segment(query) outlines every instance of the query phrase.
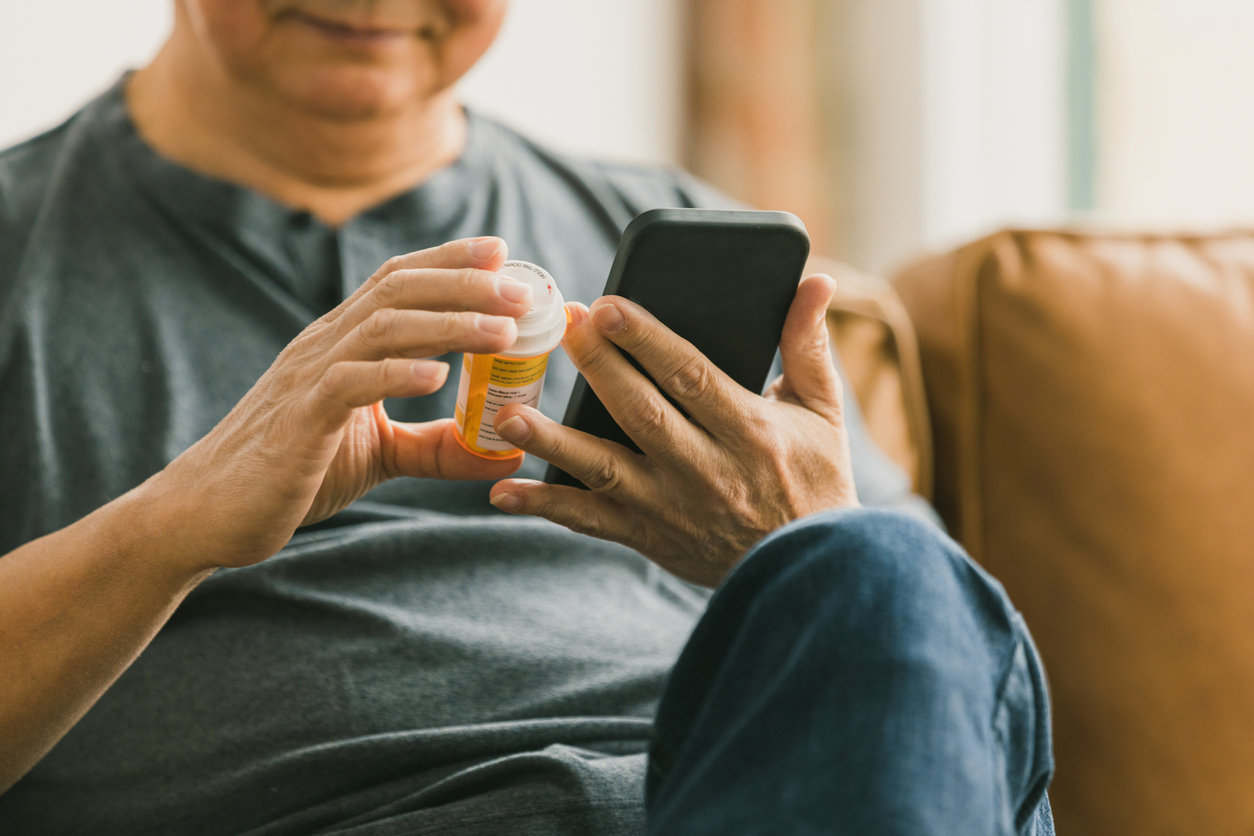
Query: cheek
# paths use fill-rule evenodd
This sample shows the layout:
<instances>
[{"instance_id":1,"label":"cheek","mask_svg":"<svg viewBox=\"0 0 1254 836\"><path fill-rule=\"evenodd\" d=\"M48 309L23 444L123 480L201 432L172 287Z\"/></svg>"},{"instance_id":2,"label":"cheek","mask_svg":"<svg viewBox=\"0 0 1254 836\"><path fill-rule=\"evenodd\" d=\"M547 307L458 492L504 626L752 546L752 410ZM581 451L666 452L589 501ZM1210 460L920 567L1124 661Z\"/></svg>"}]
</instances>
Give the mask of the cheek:
<instances>
[{"instance_id":1,"label":"cheek","mask_svg":"<svg viewBox=\"0 0 1254 836\"><path fill-rule=\"evenodd\" d=\"M502 25L508 5L508 0L442 0L442 5L453 24L452 30L440 48L440 80L443 86L451 85L471 68L493 43Z\"/></svg>"},{"instance_id":2,"label":"cheek","mask_svg":"<svg viewBox=\"0 0 1254 836\"><path fill-rule=\"evenodd\" d=\"M267 15L262 7L263 0L180 0L199 39L208 45L209 49L228 64L249 63L249 58L259 50L268 33L270 27Z\"/></svg>"},{"instance_id":3,"label":"cheek","mask_svg":"<svg viewBox=\"0 0 1254 836\"><path fill-rule=\"evenodd\" d=\"M456 20L463 21L495 20L498 27L508 5L508 0L438 0L441 6L450 17Z\"/></svg>"}]
</instances>

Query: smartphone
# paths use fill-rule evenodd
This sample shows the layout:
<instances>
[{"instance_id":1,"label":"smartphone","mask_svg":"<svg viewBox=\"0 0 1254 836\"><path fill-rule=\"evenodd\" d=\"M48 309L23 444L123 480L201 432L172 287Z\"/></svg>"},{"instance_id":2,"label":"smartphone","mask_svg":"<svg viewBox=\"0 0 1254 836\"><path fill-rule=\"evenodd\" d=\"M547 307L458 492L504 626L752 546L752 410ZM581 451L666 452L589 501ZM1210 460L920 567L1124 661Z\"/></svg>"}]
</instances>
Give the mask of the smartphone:
<instances>
[{"instance_id":1,"label":"smartphone","mask_svg":"<svg viewBox=\"0 0 1254 836\"><path fill-rule=\"evenodd\" d=\"M803 222L791 213L772 211L688 209L668 208L646 211L632 220L622 235L603 295L618 295L641 305L671 330L688 341L740 385L753 392L762 392L777 350L786 316L797 290L811 246ZM564 417L564 425L640 450L613 419L581 374L577 380ZM578 480L551 464L544 479L547 483L584 487Z\"/></svg>"}]
</instances>

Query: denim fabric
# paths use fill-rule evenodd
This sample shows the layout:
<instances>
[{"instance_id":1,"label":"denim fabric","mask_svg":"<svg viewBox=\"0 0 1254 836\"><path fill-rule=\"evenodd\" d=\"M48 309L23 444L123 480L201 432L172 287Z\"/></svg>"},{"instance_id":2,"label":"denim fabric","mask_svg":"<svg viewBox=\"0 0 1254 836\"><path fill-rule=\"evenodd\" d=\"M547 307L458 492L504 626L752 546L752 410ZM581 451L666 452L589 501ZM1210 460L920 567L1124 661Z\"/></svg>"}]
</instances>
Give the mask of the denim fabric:
<instances>
[{"instance_id":1,"label":"denim fabric","mask_svg":"<svg viewBox=\"0 0 1254 836\"><path fill-rule=\"evenodd\" d=\"M1053 836L1046 788L1054 768L1044 670L1025 626L1001 587L936 528L898 511L849 510L819 514L785 527L758 544L716 593L672 673L659 708L647 780L649 834L909 834Z\"/></svg>"}]
</instances>

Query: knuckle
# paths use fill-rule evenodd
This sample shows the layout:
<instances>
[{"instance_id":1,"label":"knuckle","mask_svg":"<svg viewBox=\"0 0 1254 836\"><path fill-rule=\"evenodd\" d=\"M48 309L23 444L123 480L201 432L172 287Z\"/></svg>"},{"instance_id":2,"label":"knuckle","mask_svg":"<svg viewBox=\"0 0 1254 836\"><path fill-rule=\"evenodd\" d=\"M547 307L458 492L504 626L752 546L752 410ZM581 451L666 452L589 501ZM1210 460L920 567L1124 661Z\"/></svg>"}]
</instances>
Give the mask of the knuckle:
<instances>
[{"instance_id":1,"label":"knuckle","mask_svg":"<svg viewBox=\"0 0 1254 836\"><path fill-rule=\"evenodd\" d=\"M275 363L286 363L293 362L295 358L301 357L320 350L321 334L325 326L319 320L309 326L297 335L280 353Z\"/></svg>"},{"instance_id":2,"label":"knuckle","mask_svg":"<svg viewBox=\"0 0 1254 836\"><path fill-rule=\"evenodd\" d=\"M544 491L535 491L530 494L528 502L528 512L545 519L558 522L559 508L549 493Z\"/></svg>"},{"instance_id":3,"label":"knuckle","mask_svg":"<svg viewBox=\"0 0 1254 836\"><path fill-rule=\"evenodd\" d=\"M467 290L474 289L482 285L485 279L488 274L484 271L474 268L466 267L458 270L455 275L455 282L461 288Z\"/></svg>"},{"instance_id":4,"label":"knuckle","mask_svg":"<svg viewBox=\"0 0 1254 836\"><path fill-rule=\"evenodd\" d=\"M638 358L653 356L657 356L662 343L661 337L642 323L638 323L633 317L628 317L626 325L614 335L614 342L621 346L630 353Z\"/></svg>"},{"instance_id":5,"label":"knuckle","mask_svg":"<svg viewBox=\"0 0 1254 836\"><path fill-rule=\"evenodd\" d=\"M382 346L388 342L396 327L397 316L392 309L382 309L374 312L361 323L359 330L362 341L369 346Z\"/></svg>"},{"instance_id":6,"label":"knuckle","mask_svg":"<svg viewBox=\"0 0 1254 836\"><path fill-rule=\"evenodd\" d=\"M577 533L597 538L603 538L606 533L607 529L601 514L592 509L577 509L568 515L566 522L567 527Z\"/></svg>"},{"instance_id":7,"label":"knuckle","mask_svg":"<svg viewBox=\"0 0 1254 836\"><path fill-rule=\"evenodd\" d=\"M611 359L610 351L617 351L612 346L598 343L588 348L579 360L580 371L586 376L597 376Z\"/></svg>"},{"instance_id":8,"label":"knuckle","mask_svg":"<svg viewBox=\"0 0 1254 836\"><path fill-rule=\"evenodd\" d=\"M565 525L568 514L563 513L562 505L555 500L551 491L541 490L532 492L532 508L529 512L555 522Z\"/></svg>"},{"instance_id":9,"label":"knuckle","mask_svg":"<svg viewBox=\"0 0 1254 836\"><path fill-rule=\"evenodd\" d=\"M687 358L669 378L670 388L680 397L688 399L701 398L707 393L713 384L713 376L705 358L698 356Z\"/></svg>"},{"instance_id":10,"label":"knuckle","mask_svg":"<svg viewBox=\"0 0 1254 836\"><path fill-rule=\"evenodd\" d=\"M335 400L340 399L342 391L347 380L345 365L341 362L336 362L326 369L319 379L318 384L318 393L322 399Z\"/></svg>"},{"instance_id":11,"label":"knuckle","mask_svg":"<svg viewBox=\"0 0 1254 836\"><path fill-rule=\"evenodd\" d=\"M461 313L444 313L436 315L433 330L436 337L443 340L450 340L460 335L474 330L474 315Z\"/></svg>"},{"instance_id":12,"label":"knuckle","mask_svg":"<svg viewBox=\"0 0 1254 836\"><path fill-rule=\"evenodd\" d=\"M402 295L405 273L397 270L384 276L376 285L373 291L376 298L380 303L389 304L394 302Z\"/></svg>"},{"instance_id":13,"label":"knuckle","mask_svg":"<svg viewBox=\"0 0 1254 836\"><path fill-rule=\"evenodd\" d=\"M648 434L655 434L665 431L668 424L668 417L667 412L660 397L654 396L645 396L636 400L625 417L626 422L634 429L640 432Z\"/></svg>"},{"instance_id":14,"label":"knuckle","mask_svg":"<svg viewBox=\"0 0 1254 836\"><path fill-rule=\"evenodd\" d=\"M554 460L560 462L559 466L569 470L570 455L568 442L559 434L553 434L543 431L533 431L532 435L527 444L527 451L547 460Z\"/></svg>"},{"instance_id":15,"label":"knuckle","mask_svg":"<svg viewBox=\"0 0 1254 836\"><path fill-rule=\"evenodd\" d=\"M654 558L662 557L672 550L667 548L665 538L660 535L649 526L640 526L632 529L627 545L644 555Z\"/></svg>"},{"instance_id":16,"label":"knuckle","mask_svg":"<svg viewBox=\"0 0 1254 836\"><path fill-rule=\"evenodd\" d=\"M756 410L752 410L747 413L741 422L743 436L753 449L769 456L778 450L782 442L778 428L774 424L767 416Z\"/></svg>"},{"instance_id":17,"label":"knuckle","mask_svg":"<svg viewBox=\"0 0 1254 836\"><path fill-rule=\"evenodd\" d=\"M382 387L387 385L395 379L399 379L402 375L401 369L407 369L412 364L406 359L395 358L373 363L370 369L370 375L376 385Z\"/></svg>"},{"instance_id":18,"label":"knuckle","mask_svg":"<svg viewBox=\"0 0 1254 836\"><path fill-rule=\"evenodd\" d=\"M618 463L612 455L606 453L601 456L587 471L583 480L590 490L599 493L606 493L613 492L622 482L622 470Z\"/></svg>"},{"instance_id":19,"label":"knuckle","mask_svg":"<svg viewBox=\"0 0 1254 836\"><path fill-rule=\"evenodd\" d=\"M378 275L384 277L404 268L404 256L399 255L388 258L378 271Z\"/></svg>"}]
</instances>

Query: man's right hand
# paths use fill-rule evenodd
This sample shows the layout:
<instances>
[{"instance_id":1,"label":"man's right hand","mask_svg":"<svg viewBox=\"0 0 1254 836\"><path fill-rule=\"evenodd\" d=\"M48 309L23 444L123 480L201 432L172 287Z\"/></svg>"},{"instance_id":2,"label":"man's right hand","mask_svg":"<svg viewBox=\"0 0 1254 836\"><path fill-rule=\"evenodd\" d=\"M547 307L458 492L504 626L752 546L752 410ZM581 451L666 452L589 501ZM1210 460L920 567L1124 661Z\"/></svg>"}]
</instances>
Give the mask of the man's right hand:
<instances>
[{"instance_id":1,"label":"man's right hand","mask_svg":"<svg viewBox=\"0 0 1254 836\"><path fill-rule=\"evenodd\" d=\"M214 429L140 489L179 520L180 548L194 570L251 565L279 551L299 526L328 518L382 482L400 476L453 479L499 479L516 470L522 458L496 461L473 456L456 442L451 418L415 425L389 421L381 402L384 398L422 396L437 391L447 379L448 364L427 359L450 352L492 353L506 349L516 337L515 319L531 309L531 287L495 274L506 259L507 245L498 238L464 239L390 260L341 305L305 329L228 415Z\"/></svg>"}]
</instances>

